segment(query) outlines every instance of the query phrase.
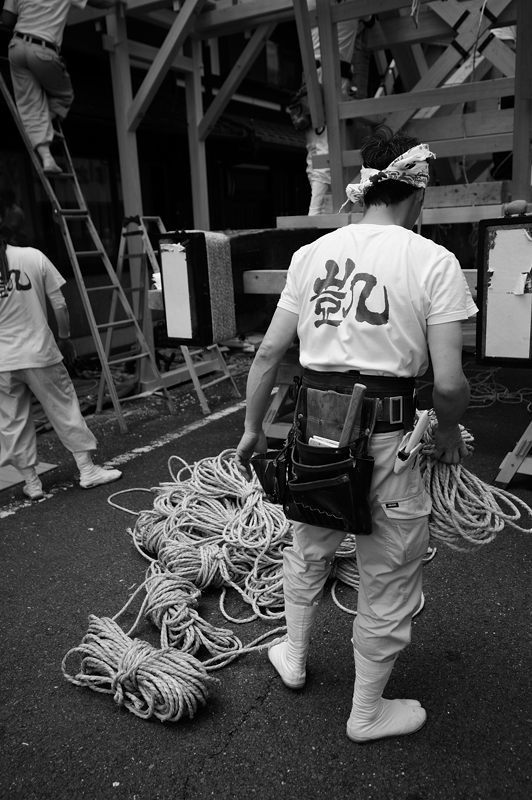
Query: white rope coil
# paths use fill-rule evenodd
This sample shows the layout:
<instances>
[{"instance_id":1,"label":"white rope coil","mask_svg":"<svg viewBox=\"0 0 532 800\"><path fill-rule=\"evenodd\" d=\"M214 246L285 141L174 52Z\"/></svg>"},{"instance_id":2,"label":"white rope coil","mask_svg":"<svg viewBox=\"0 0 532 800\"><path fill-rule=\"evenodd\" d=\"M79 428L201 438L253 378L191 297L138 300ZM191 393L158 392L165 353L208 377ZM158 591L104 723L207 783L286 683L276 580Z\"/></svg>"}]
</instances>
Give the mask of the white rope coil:
<instances>
[{"instance_id":1,"label":"white rope coil","mask_svg":"<svg viewBox=\"0 0 532 800\"><path fill-rule=\"evenodd\" d=\"M517 520L528 518L532 523L532 509L523 501L504 490L486 483L466 469L463 464L450 465L434 460L431 456L434 446L434 434L437 423L435 415L431 411L431 423L425 434L422 458L420 465L425 487L432 500L432 508L429 526L431 537L458 551L470 552L492 542L506 525L525 533L532 533L532 527L518 524ZM471 453L473 447L473 436L461 426L462 438Z\"/></svg>"},{"instance_id":2,"label":"white rope coil","mask_svg":"<svg viewBox=\"0 0 532 800\"><path fill-rule=\"evenodd\" d=\"M86 687L98 692L112 694L115 702L143 719L147 719L153 716L162 721L175 722L185 715L192 718L199 707L207 703L209 683L213 681L200 661L189 654L172 648L157 649L145 641L130 639L113 620L90 615L87 633L79 646L71 649L64 657L62 667L64 677L75 685ZM77 672L70 672L66 663L76 655L81 659Z\"/></svg>"},{"instance_id":3,"label":"white rope coil","mask_svg":"<svg viewBox=\"0 0 532 800\"><path fill-rule=\"evenodd\" d=\"M291 527L281 508L266 501L257 478L248 483L234 465L234 450L227 450L214 457L189 465L176 455L169 460L169 470L173 480L151 489L154 508L138 512L135 527L129 531L135 547L150 563L144 580L114 619L90 617L89 630L80 645L66 653L62 666L64 676L76 685L112 694L115 701L142 718L153 716L165 721L176 721L186 714L192 716L207 701L209 672L224 667L239 656L266 648L265 640L285 630L284 626L266 633L245 646L231 630L215 627L200 617L198 606L202 588L221 588L219 606L224 618L235 623L283 618L282 551L291 541ZM433 460L435 415L426 434L420 467L434 507L429 524L431 536L456 550L473 550L492 541L506 524L520 531L532 531L517 524L522 514L532 515L527 505L505 491L487 485L459 465L449 466ZM359 590L355 535L347 535L339 548L331 569L333 602L346 613L357 614L337 599L338 584ZM160 630L160 650L131 636L145 617ZM124 633L116 621L142 592L146 593L129 634ZM246 616L230 614L226 607L230 589L250 610ZM68 670L66 662L76 654L82 659L75 675ZM463 441L472 449L473 437L462 428ZM437 548L430 547L423 562L433 559ZM203 650L211 656L202 662L195 656ZM425 606L423 597L416 614Z\"/></svg>"}]
</instances>

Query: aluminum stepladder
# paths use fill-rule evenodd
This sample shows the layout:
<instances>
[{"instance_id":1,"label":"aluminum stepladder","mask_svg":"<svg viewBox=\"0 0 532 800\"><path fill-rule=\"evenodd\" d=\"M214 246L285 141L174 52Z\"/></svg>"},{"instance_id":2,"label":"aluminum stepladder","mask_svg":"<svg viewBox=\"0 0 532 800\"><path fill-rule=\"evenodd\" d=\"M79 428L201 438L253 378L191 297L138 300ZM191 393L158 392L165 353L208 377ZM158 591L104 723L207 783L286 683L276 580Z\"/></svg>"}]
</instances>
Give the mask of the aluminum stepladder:
<instances>
[{"instance_id":1,"label":"aluminum stepladder","mask_svg":"<svg viewBox=\"0 0 532 800\"><path fill-rule=\"evenodd\" d=\"M230 381L234 397L241 397L240 393L218 344L214 344L200 348L191 348L186 345L179 345L186 367L186 372L192 381L202 412L206 415L210 414L210 408L204 390L205 389L226 380ZM133 216L125 218L123 222L117 262L117 275L121 277L125 260L141 259L140 267L146 274L148 264L154 273L160 273L159 263L151 242L147 227L150 224L155 225L158 234L168 233L161 218L156 216ZM161 379L172 381L176 375L182 375L182 370L176 370L169 373L162 373ZM220 374L202 383L199 376L214 371ZM139 306L146 303L147 288L144 281L142 287L145 294L139 298ZM128 251L128 243L132 238L137 247ZM108 322L113 323L114 305Z\"/></svg>"},{"instance_id":2,"label":"aluminum stepladder","mask_svg":"<svg viewBox=\"0 0 532 800\"><path fill-rule=\"evenodd\" d=\"M54 140L61 146L63 153L58 157L66 164L66 170L56 174L44 173L40 159L34 150L22 124L14 101L2 75L0 75L0 88L24 142L29 155L52 206L55 221L59 226L72 266L83 307L85 311L102 370L102 381L106 386L116 414L120 430L125 433L127 426L111 367L144 358L154 376L155 387L148 394L162 389L170 412L175 411L171 396L162 382L155 359L122 286L119 281L93 222L80 186L61 126L56 127ZM104 331L127 326L133 328L137 352L131 355L109 359L101 336ZM102 298L102 293L112 292L111 303L122 307L123 319L103 322L97 322L95 311L96 304L91 302L90 295ZM107 281L104 285L86 286L79 259L86 261L99 261L103 267ZM129 400L143 395L127 395Z\"/></svg>"}]
</instances>

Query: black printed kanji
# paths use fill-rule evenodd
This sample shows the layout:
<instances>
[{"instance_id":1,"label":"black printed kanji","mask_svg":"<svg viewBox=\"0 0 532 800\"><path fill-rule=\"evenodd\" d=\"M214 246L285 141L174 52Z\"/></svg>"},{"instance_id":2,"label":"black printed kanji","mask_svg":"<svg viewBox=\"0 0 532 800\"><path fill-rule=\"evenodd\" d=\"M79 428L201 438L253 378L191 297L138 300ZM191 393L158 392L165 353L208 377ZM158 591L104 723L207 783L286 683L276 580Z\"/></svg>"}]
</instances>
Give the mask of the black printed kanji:
<instances>
[{"instance_id":1,"label":"black printed kanji","mask_svg":"<svg viewBox=\"0 0 532 800\"><path fill-rule=\"evenodd\" d=\"M324 324L338 327L351 310L354 302L354 288L357 282L361 281L365 284L360 293L355 313L355 319L359 322L365 322L371 325L382 325L387 323L389 319L389 305L387 288L383 285L384 309L380 312L371 311L366 304L371 293L377 284L377 279L373 275L363 272L355 273L356 264L350 259L346 259L344 274L340 276L340 269L337 263L331 259L325 263L326 277L316 279L313 287L315 294L311 298L311 302L316 301L315 310L316 316L320 317L315 323L316 328Z\"/></svg>"}]
</instances>

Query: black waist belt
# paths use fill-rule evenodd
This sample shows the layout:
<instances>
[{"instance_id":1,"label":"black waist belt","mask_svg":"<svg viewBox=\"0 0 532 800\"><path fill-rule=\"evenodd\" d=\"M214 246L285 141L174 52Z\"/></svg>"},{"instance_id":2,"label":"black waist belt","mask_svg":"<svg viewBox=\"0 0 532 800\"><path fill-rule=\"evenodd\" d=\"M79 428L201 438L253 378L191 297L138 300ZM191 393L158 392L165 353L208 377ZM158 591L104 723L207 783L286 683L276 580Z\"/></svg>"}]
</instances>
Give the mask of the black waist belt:
<instances>
[{"instance_id":1,"label":"black waist belt","mask_svg":"<svg viewBox=\"0 0 532 800\"><path fill-rule=\"evenodd\" d=\"M59 53L59 48L54 43L38 37L28 34L20 32L15 32L14 37L18 38L31 43L46 47L53 50L57 53Z\"/></svg>"},{"instance_id":2,"label":"black waist belt","mask_svg":"<svg viewBox=\"0 0 532 800\"><path fill-rule=\"evenodd\" d=\"M340 71L341 77L348 79L352 79L352 68L351 63L340 59ZM317 68L320 68L322 62L318 59L316 59L315 62Z\"/></svg>"},{"instance_id":3,"label":"black waist belt","mask_svg":"<svg viewBox=\"0 0 532 800\"><path fill-rule=\"evenodd\" d=\"M360 383L366 386L365 397L369 400L379 400L376 418L375 433L379 433L411 427L415 414L416 403L415 392L415 379L394 377L366 375L353 371L343 373L333 372L321 372L305 369L303 373L302 383L303 387L335 391L343 394L350 393L355 383Z\"/></svg>"}]
</instances>

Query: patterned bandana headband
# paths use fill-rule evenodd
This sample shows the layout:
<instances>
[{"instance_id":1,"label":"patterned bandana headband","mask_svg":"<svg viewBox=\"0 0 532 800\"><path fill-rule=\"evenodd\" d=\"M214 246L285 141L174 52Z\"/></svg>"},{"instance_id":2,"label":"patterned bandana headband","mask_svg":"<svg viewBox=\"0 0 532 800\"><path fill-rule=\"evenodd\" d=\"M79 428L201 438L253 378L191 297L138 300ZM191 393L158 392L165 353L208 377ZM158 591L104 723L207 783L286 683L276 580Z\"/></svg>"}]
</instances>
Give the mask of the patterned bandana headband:
<instances>
[{"instance_id":1,"label":"patterned bandana headband","mask_svg":"<svg viewBox=\"0 0 532 800\"><path fill-rule=\"evenodd\" d=\"M437 157L429 149L426 144L419 144L410 149L390 163L384 170L362 167L360 175L360 184L349 184L346 188L347 199L353 203L361 203L366 192L377 183L384 180L397 180L419 188L426 188L429 177L428 160Z\"/></svg>"}]
</instances>

